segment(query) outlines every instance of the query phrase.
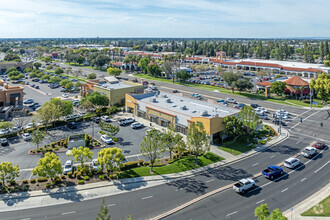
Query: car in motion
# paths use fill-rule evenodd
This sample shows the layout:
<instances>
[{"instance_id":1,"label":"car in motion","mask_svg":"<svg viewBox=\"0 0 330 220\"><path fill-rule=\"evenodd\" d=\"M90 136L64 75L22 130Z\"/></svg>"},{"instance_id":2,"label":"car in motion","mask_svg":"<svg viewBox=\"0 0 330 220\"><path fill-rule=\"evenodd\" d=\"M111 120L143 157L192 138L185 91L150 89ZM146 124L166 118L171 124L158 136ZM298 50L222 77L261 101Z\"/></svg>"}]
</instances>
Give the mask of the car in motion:
<instances>
[{"instance_id":1,"label":"car in motion","mask_svg":"<svg viewBox=\"0 0 330 220\"><path fill-rule=\"evenodd\" d=\"M316 148L312 147L306 147L301 153L301 155L307 158L310 158L316 154L317 152Z\"/></svg>"},{"instance_id":2,"label":"car in motion","mask_svg":"<svg viewBox=\"0 0 330 220\"><path fill-rule=\"evenodd\" d=\"M109 144L113 143L112 137L111 139L107 134L106 136L105 134L101 136L101 141L107 144Z\"/></svg>"},{"instance_id":3,"label":"car in motion","mask_svg":"<svg viewBox=\"0 0 330 220\"><path fill-rule=\"evenodd\" d=\"M255 186L255 181L251 179L247 178L249 179L242 179L238 181L238 182L233 185L233 189L235 192L244 194L247 190L253 189Z\"/></svg>"},{"instance_id":4,"label":"car in motion","mask_svg":"<svg viewBox=\"0 0 330 220\"><path fill-rule=\"evenodd\" d=\"M284 166L288 168L293 169L299 165L300 164L300 160L299 159L290 157L291 158L286 159L284 162Z\"/></svg>"},{"instance_id":5,"label":"car in motion","mask_svg":"<svg viewBox=\"0 0 330 220\"><path fill-rule=\"evenodd\" d=\"M236 100L231 98L228 98L225 100L229 103L237 104Z\"/></svg>"},{"instance_id":6,"label":"car in motion","mask_svg":"<svg viewBox=\"0 0 330 220\"><path fill-rule=\"evenodd\" d=\"M66 174L70 172L73 172L73 161L71 160L67 160L65 163L65 164L63 168L63 174Z\"/></svg>"},{"instance_id":7,"label":"car in motion","mask_svg":"<svg viewBox=\"0 0 330 220\"><path fill-rule=\"evenodd\" d=\"M279 176L283 174L283 169L279 166L272 165L270 166L266 169L262 171L262 174L267 178L272 180L275 178L273 177Z\"/></svg>"},{"instance_id":8,"label":"car in motion","mask_svg":"<svg viewBox=\"0 0 330 220\"><path fill-rule=\"evenodd\" d=\"M324 142L318 142L313 145L314 148L322 150L323 149L327 146L326 145Z\"/></svg>"}]
</instances>

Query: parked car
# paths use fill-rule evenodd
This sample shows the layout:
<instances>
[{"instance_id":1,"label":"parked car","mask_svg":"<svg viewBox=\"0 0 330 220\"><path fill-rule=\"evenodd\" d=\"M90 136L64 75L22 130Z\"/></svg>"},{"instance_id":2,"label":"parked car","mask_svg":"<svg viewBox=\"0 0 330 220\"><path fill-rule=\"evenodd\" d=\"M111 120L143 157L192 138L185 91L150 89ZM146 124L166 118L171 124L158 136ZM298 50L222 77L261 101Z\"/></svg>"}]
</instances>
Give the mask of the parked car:
<instances>
[{"instance_id":1,"label":"parked car","mask_svg":"<svg viewBox=\"0 0 330 220\"><path fill-rule=\"evenodd\" d=\"M228 103L232 103L237 104L236 100L235 100L231 98L228 98L226 99Z\"/></svg>"},{"instance_id":2,"label":"parked car","mask_svg":"<svg viewBox=\"0 0 330 220\"><path fill-rule=\"evenodd\" d=\"M101 118L101 121L107 122L111 122L110 117L105 115L103 116L101 116L100 120Z\"/></svg>"},{"instance_id":3,"label":"parked car","mask_svg":"<svg viewBox=\"0 0 330 220\"><path fill-rule=\"evenodd\" d=\"M76 114L74 114L70 116L74 119L76 119L80 117L80 116Z\"/></svg>"},{"instance_id":4,"label":"parked car","mask_svg":"<svg viewBox=\"0 0 330 220\"><path fill-rule=\"evenodd\" d=\"M67 126L68 128L73 129L77 129L77 124L74 122L70 122Z\"/></svg>"},{"instance_id":5,"label":"parked car","mask_svg":"<svg viewBox=\"0 0 330 220\"><path fill-rule=\"evenodd\" d=\"M261 107L260 105L253 103L251 105L252 108L256 108Z\"/></svg>"},{"instance_id":6,"label":"parked car","mask_svg":"<svg viewBox=\"0 0 330 220\"><path fill-rule=\"evenodd\" d=\"M64 88L63 88L59 91L62 92L66 92L68 90Z\"/></svg>"},{"instance_id":7,"label":"parked car","mask_svg":"<svg viewBox=\"0 0 330 220\"><path fill-rule=\"evenodd\" d=\"M292 158L292 157L284 161L284 166L289 168L292 169L299 165L300 164L300 160L296 158Z\"/></svg>"},{"instance_id":8,"label":"parked car","mask_svg":"<svg viewBox=\"0 0 330 220\"><path fill-rule=\"evenodd\" d=\"M77 82L79 80L75 79L71 79L72 82Z\"/></svg>"},{"instance_id":9,"label":"parked car","mask_svg":"<svg viewBox=\"0 0 330 220\"><path fill-rule=\"evenodd\" d=\"M135 120L135 119L131 117L127 117L126 119L125 117L126 124L130 124L134 122Z\"/></svg>"},{"instance_id":10,"label":"parked car","mask_svg":"<svg viewBox=\"0 0 330 220\"><path fill-rule=\"evenodd\" d=\"M15 126L12 128L12 132L17 132L21 130L23 128L19 126Z\"/></svg>"},{"instance_id":11,"label":"parked car","mask_svg":"<svg viewBox=\"0 0 330 220\"><path fill-rule=\"evenodd\" d=\"M196 93L197 94L192 94L192 97L199 98L201 98L201 95Z\"/></svg>"},{"instance_id":12,"label":"parked car","mask_svg":"<svg viewBox=\"0 0 330 220\"><path fill-rule=\"evenodd\" d=\"M23 104L32 104L34 101L34 99L28 99L24 101Z\"/></svg>"},{"instance_id":13,"label":"parked car","mask_svg":"<svg viewBox=\"0 0 330 220\"><path fill-rule=\"evenodd\" d=\"M35 78L31 80L34 82L39 82L41 80L39 78Z\"/></svg>"},{"instance_id":14,"label":"parked car","mask_svg":"<svg viewBox=\"0 0 330 220\"><path fill-rule=\"evenodd\" d=\"M37 85L36 84L35 89L39 89L41 88Z\"/></svg>"},{"instance_id":15,"label":"parked car","mask_svg":"<svg viewBox=\"0 0 330 220\"><path fill-rule=\"evenodd\" d=\"M7 139L8 138L1 138L0 140L1 146L5 146L9 144L9 143Z\"/></svg>"},{"instance_id":16,"label":"parked car","mask_svg":"<svg viewBox=\"0 0 330 220\"><path fill-rule=\"evenodd\" d=\"M101 119L99 118L101 117L95 117L92 119L95 123L99 123Z\"/></svg>"},{"instance_id":17,"label":"parked car","mask_svg":"<svg viewBox=\"0 0 330 220\"><path fill-rule=\"evenodd\" d=\"M10 133L10 132L9 128L5 128L5 129L0 130L0 135L2 135Z\"/></svg>"},{"instance_id":18,"label":"parked car","mask_svg":"<svg viewBox=\"0 0 330 220\"><path fill-rule=\"evenodd\" d=\"M313 147L318 149L322 149L321 150L325 148L326 146L324 142L318 142L314 144Z\"/></svg>"},{"instance_id":19,"label":"parked car","mask_svg":"<svg viewBox=\"0 0 330 220\"><path fill-rule=\"evenodd\" d=\"M25 82L25 85L30 85L30 83L29 82Z\"/></svg>"},{"instance_id":20,"label":"parked car","mask_svg":"<svg viewBox=\"0 0 330 220\"><path fill-rule=\"evenodd\" d=\"M70 115L69 116L65 116L64 119L66 121L73 119L72 118Z\"/></svg>"},{"instance_id":21,"label":"parked car","mask_svg":"<svg viewBox=\"0 0 330 220\"><path fill-rule=\"evenodd\" d=\"M174 90L171 92L175 93L179 93L179 91L178 90Z\"/></svg>"},{"instance_id":22,"label":"parked car","mask_svg":"<svg viewBox=\"0 0 330 220\"><path fill-rule=\"evenodd\" d=\"M97 171L101 169L102 169L102 168L98 162L97 163L97 159L93 159L91 164L91 168L94 168L95 171Z\"/></svg>"},{"instance_id":23,"label":"parked car","mask_svg":"<svg viewBox=\"0 0 330 220\"><path fill-rule=\"evenodd\" d=\"M34 123L30 122L32 123L28 123L25 128L27 129L30 128L34 127Z\"/></svg>"},{"instance_id":24,"label":"parked car","mask_svg":"<svg viewBox=\"0 0 330 220\"><path fill-rule=\"evenodd\" d=\"M112 137L111 139L108 135L102 135L101 137L101 141L107 144L109 144L113 143Z\"/></svg>"},{"instance_id":25,"label":"parked car","mask_svg":"<svg viewBox=\"0 0 330 220\"><path fill-rule=\"evenodd\" d=\"M32 84L31 87L35 87L35 84Z\"/></svg>"},{"instance_id":26,"label":"parked car","mask_svg":"<svg viewBox=\"0 0 330 220\"><path fill-rule=\"evenodd\" d=\"M77 114L81 117L85 116L87 114L84 112L80 112Z\"/></svg>"},{"instance_id":27,"label":"parked car","mask_svg":"<svg viewBox=\"0 0 330 220\"><path fill-rule=\"evenodd\" d=\"M142 128L144 125L142 123L138 122L135 122L131 124L131 128L135 129L140 128Z\"/></svg>"},{"instance_id":28,"label":"parked car","mask_svg":"<svg viewBox=\"0 0 330 220\"><path fill-rule=\"evenodd\" d=\"M262 107L257 107L256 110L260 110L264 112L264 113L268 113L268 110Z\"/></svg>"},{"instance_id":29,"label":"parked car","mask_svg":"<svg viewBox=\"0 0 330 220\"><path fill-rule=\"evenodd\" d=\"M283 174L283 170L280 166L276 166L272 165L273 166L270 166L266 169L262 171L262 173L265 177L270 179L273 180L274 178L275 177Z\"/></svg>"},{"instance_id":30,"label":"parked car","mask_svg":"<svg viewBox=\"0 0 330 220\"><path fill-rule=\"evenodd\" d=\"M73 161L71 160L67 160L65 163L65 164L63 168L63 174L67 174L69 172L73 172Z\"/></svg>"},{"instance_id":31,"label":"parked car","mask_svg":"<svg viewBox=\"0 0 330 220\"><path fill-rule=\"evenodd\" d=\"M23 133L22 136L23 140L27 141L32 139L30 134L28 133Z\"/></svg>"},{"instance_id":32,"label":"parked car","mask_svg":"<svg viewBox=\"0 0 330 220\"><path fill-rule=\"evenodd\" d=\"M255 181L251 179L241 179L241 180L234 184L233 186L233 190L238 193L242 193L242 194L246 192L247 190L252 189L255 187Z\"/></svg>"},{"instance_id":33,"label":"parked car","mask_svg":"<svg viewBox=\"0 0 330 220\"><path fill-rule=\"evenodd\" d=\"M301 156L302 155L307 158L310 158L317 153L317 149L313 147L307 147L301 152Z\"/></svg>"},{"instance_id":34,"label":"parked car","mask_svg":"<svg viewBox=\"0 0 330 220\"><path fill-rule=\"evenodd\" d=\"M64 98L68 98L69 97L68 94L62 94L63 99Z\"/></svg>"},{"instance_id":35,"label":"parked car","mask_svg":"<svg viewBox=\"0 0 330 220\"><path fill-rule=\"evenodd\" d=\"M227 101L222 99L221 100L217 100L218 104L219 103L227 104Z\"/></svg>"}]
</instances>

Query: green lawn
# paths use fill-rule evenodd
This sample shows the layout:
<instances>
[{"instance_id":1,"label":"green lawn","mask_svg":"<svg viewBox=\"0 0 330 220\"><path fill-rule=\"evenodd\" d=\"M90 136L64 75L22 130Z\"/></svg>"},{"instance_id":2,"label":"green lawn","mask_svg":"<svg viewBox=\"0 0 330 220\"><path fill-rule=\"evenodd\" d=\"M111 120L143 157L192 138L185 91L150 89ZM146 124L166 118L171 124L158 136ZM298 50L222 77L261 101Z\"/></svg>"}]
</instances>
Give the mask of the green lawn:
<instances>
[{"instance_id":1,"label":"green lawn","mask_svg":"<svg viewBox=\"0 0 330 220\"><path fill-rule=\"evenodd\" d=\"M194 164L195 160L195 156L187 156L174 162L173 163L166 166L156 167L154 167L154 173L150 174L150 167L139 167L124 171L119 175L119 178L128 178L145 176L156 175L161 175L166 174L177 173L190 170L211 164L225 159L223 158L222 158L210 152L209 152L204 155L199 157L198 158L198 165Z\"/></svg>"},{"instance_id":2,"label":"green lawn","mask_svg":"<svg viewBox=\"0 0 330 220\"><path fill-rule=\"evenodd\" d=\"M185 82L179 83L181 82L174 82L175 85L176 84L197 88L206 90L213 91L217 90L218 92L240 96L246 97L251 99L264 100L270 102L299 107L308 107L311 105L310 104L302 102L302 101L291 99L286 100L285 98L281 98L273 97L267 99L263 94L253 94L245 92L238 92L232 93L232 91L224 88L207 85L199 84ZM135 76L139 78L148 79L163 82L170 83L174 83L171 79L165 79L154 77L144 74L132 74ZM314 99L315 102L316 100L319 104L317 105L313 105L313 107L321 108L325 105L320 104L322 101L318 99Z\"/></svg>"},{"instance_id":3,"label":"green lawn","mask_svg":"<svg viewBox=\"0 0 330 220\"><path fill-rule=\"evenodd\" d=\"M255 148L255 146L254 141L252 137L249 138L249 142L247 142L247 138L246 135L240 137L233 143L232 144L233 140L226 142L222 144L223 146L218 147L218 148L227 152L234 155L238 155L242 153L246 152L254 148Z\"/></svg>"},{"instance_id":4,"label":"green lawn","mask_svg":"<svg viewBox=\"0 0 330 220\"><path fill-rule=\"evenodd\" d=\"M100 68L89 66L83 65L85 64L80 64L72 62L68 63L69 62L64 63L67 65L81 67L90 69L102 71L106 72L107 71L106 68Z\"/></svg>"},{"instance_id":5,"label":"green lawn","mask_svg":"<svg viewBox=\"0 0 330 220\"><path fill-rule=\"evenodd\" d=\"M330 196L329 196L323 200L319 203L301 214L303 216L323 216L330 217Z\"/></svg>"}]
</instances>

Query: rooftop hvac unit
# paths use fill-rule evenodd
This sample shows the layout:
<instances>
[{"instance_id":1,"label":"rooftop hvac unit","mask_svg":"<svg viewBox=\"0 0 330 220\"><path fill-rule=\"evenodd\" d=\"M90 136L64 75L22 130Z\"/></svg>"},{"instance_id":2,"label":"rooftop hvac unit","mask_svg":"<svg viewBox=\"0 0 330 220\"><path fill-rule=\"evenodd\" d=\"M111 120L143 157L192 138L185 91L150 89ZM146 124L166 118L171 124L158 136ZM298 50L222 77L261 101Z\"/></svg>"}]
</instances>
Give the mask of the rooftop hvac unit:
<instances>
[{"instance_id":1,"label":"rooftop hvac unit","mask_svg":"<svg viewBox=\"0 0 330 220\"><path fill-rule=\"evenodd\" d=\"M173 105L172 107L177 107L177 105Z\"/></svg>"},{"instance_id":2,"label":"rooftop hvac unit","mask_svg":"<svg viewBox=\"0 0 330 220\"><path fill-rule=\"evenodd\" d=\"M171 103L171 99L169 97L166 101L167 103Z\"/></svg>"},{"instance_id":3,"label":"rooftop hvac unit","mask_svg":"<svg viewBox=\"0 0 330 220\"><path fill-rule=\"evenodd\" d=\"M191 113L196 113L196 110L192 110Z\"/></svg>"},{"instance_id":4,"label":"rooftop hvac unit","mask_svg":"<svg viewBox=\"0 0 330 220\"><path fill-rule=\"evenodd\" d=\"M158 93L157 94L156 92L155 97L158 98Z\"/></svg>"},{"instance_id":5,"label":"rooftop hvac unit","mask_svg":"<svg viewBox=\"0 0 330 220\"><path fill-rule=\"evenodd\" d=\"M207 111L203 111L201 115L202 116L207 116L208 114L208 112Z\"/></svg>"},{"instance_id":6,"label":"rooftop hvac unit","mask_svg":"<svg viewBox=\"0 0 330 220\"><path fill-rule=\"evenodd\" d=\"M169 97L165 94L161 96L164 98L166 98Z\"/></svg>"},{"instance_id":7,"label":"rooftop hvac unit","mask_svg":"<svg viewBox=\"0 0 330 220\"><path fill-rule=\"evenodd\" d=\"M187 110L187 107L186 106L182 106L181 109L183 110Z\"/></svg>"},{"instance_id":8,"label":"rooftop hvac unit","mask_svg":"<svg viewBox=\"0 0 330 220\"><path fill-rule=\"evenodd\" d=\"M158 99L154 98L153 97L152 102L156 103L154 102L157 102L157 100Z\"/></svg>"}]
</instances>

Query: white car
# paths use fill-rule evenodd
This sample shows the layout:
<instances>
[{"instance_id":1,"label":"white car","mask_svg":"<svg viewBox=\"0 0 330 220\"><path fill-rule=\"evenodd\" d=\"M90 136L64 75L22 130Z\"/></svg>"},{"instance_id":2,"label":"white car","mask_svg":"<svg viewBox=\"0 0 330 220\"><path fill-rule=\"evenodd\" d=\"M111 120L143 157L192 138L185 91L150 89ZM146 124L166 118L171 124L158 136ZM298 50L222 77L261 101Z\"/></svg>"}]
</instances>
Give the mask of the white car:
<instances>
[{"instance_id":1,"label":"white car","mask_svg":"<svg viewBox=\"0 0 330 220\"><path fill-rule=\"evenodd\" d=\"M67 174L68 172L72 172L73 170L73 161L71 160L67 160L69 161L66 161L64 166L63 169L63 174Z\"/></svg>"},{"instance_id":2,"label":"white car","mask_svg":"<svg viewBox=\"0 0 330 220\"><path fill-rule=\"evenodd\" d=\"M62 94L63 99L64 98L68 98L69 97L68 94Z\"/></svg>"},{"instance_id":3,"label":"white car","mask_svg":"<svg viewBox=\"0 0 330 220\"><path fill-rule=\"evenodd\" d=\"M264 115L264 111L262 110L257 110L254 112L260 116L263 116Z\"/></svg>"},{"instance_id":4,"label":"white car","mask_svg":"<svg viewBox=\"0 0 330 220\"><path fill-rule=\"evenodd\" d=\"M255 187L255 181L251 179L241 179L241 180L234 184L233 186L233 190L238 193L242 193L242 194L246 192L247 190L252 189Z\"/></svg>"},{"instance_id":5,"label":"white car","mask_svg":"<svg viewBox=\"0 0 330 220\"><path fill-rule=\"evenodd\" d=\"M235 100L231 98L226 98L227 102L236 104L237 103L236 100Z\"/></svg>"},{"instance_id":6,"label":"white car","mask_svg":"<svg viewBox=\"0 0 330 220\"><path fill-rule=\"evenodd\" d=\"M290 113L282 109L278 110L275 112L278 114L286 115L290 115L288 114Z\"/></svg>"},{"instance_id":7,"label":"white car","mask_svg":"<svg viewBox=\"0 0 330 220\"><path fill-rule=\"evenodd\" d=\"M111 139L108 135L102 135L101 137L101 141L107 144L109 144L113 143L112 137Z\"/></svg>"},{"instance_id":8,"label":"white car","mask_svg":"<svg viewBox=\"0 0 330 220\"><path fill-rule=\"evenodd\" d=\"M27 129L30 128L34 127L34 123L30 122L32 123L28 123L25 128Z\"/></svg>"},{"instance_id":9,"label":"white car","mask_svg":"<svg viewBox=\"0 0 330 220\"><path fill-rule=\"evenodd\" d=\"M91 167L95 169L95 171L98 171L99 169L103 169L102 168L98 162L97 163L97 159L93 159L91 165Z\"/></svg>"},{"instance_id":10,"label":"white car","mask_svg":"<svg viewBox=\"0 0 330 220\"><path fill-rule=\"evenodd\" d=\"M136 128L140 128L144 126L142 123L138 122L135 122L131 124L131 128L136 129Z\"/></svg>"},{"instance_id":11,"label":"white car","mask_svg":"<svg viewBox=\"0 0 330 220\"><path fill-rule=\"evenodd\" d=\"M66 121L70 120L71 118L72 120L72 116L65 116L64 119Z\"/></svg>"},{"instance_id":12,"label":"white car","mask_svg":"<svg viewBox=\"0 0 330 220\"><path fill-rule=\"evenodd\" d=\"M111 122L110 117L105 115L100 117L101 121L107 122Z\"/></svg>"},{"instance_id":13,"label":"white car","mask_svg":"<svg viewBox=\"0 0 330 220\"><path fill-rule=\"evenodd\" d=\"M23 133L22 136L23 140L27 141L32 139L30 134L28 133Z\"/></svg>"},{"instance_id":14,"label":"white car","mask_svg":"<svg viewBox=\"0 0 330 220\"><path fill-rule=\"evenodd\" d=\"M12 129L12 132L17 132L22 129L22 128L18 126L14 126Z\"/></svg>"},{"instance_id":15,"label":"white car","mask_svg":"<svg viewBox=\"0 0 330 220\"><path fill-rule=\"evenodd\" d=\"M302 155L305 157L310 158L317 153L317 152L316 148L312 147L307 147L301 152L301 156Z\"/></svg>"},{"instance_id":16,"label":"white car","mask_svg":"<svg viewBox=\"0 0 330 220\"><path fill-rule=\"evenodd\" d=\"M268 113L268 110L262 107L257 107L256 110L260 110L264 112L264 113Z\"/></svg>"},{"instance_id":17,"label":"white car","mask_svg":"<svg viewBox=\"0 0 330 220\"><path fill-rule=\"evenodd\" d=\"M150 88L145 89L146 92L152 92L154 91Z\"/></svg>"},{"instance_id":18,"label":"white car","mask_svg":"<svg viewBox=\"0 0 330 220\"><path fill-rule=\"evenodd\" d=\"M288 168L292 169L299 165L300 164L300 160L296 158L292 158L292 157L284 161L284 166Z\"/></svg>"},{"instance_id":19,"label":"white car","mask_svg":"<svg viewBox=\"0 0 330 220\"><path fill-rule=\"evenodd\" d=\"M84 112L80 112L77 114L81 117L85 116L87 114Z\"/></svg>"},{"instance_id":20,"label":"white car","mask_svg":"<svg viewBox=\"0 0 330 220\"><path fill-rule=\"evenodd\" d=\"M131 117L127 117L126 119L125 117L126 124L129 124L134 122L135 120L135 119Z\"/></svg>"},{"instance_id":21,"label":"white car","mask_svg":"<svg viewBox=\"0 0 330 220\"><path fill-rule=\"evenodd\" d=\"M10 131L8 128L4 128L6 129L2 129L0 132L0 135L8 134Z\"/></svg>"},{"instance_id":22,"label":"white car","mask_svg":"<svg viewBox=\"0 0 330 220\"><path fill-rule=\"evenodd\" d=\"M74 114L70 116L74 119L81 117L79 115L75 114Z\"/></svg>"}]
</instances>

